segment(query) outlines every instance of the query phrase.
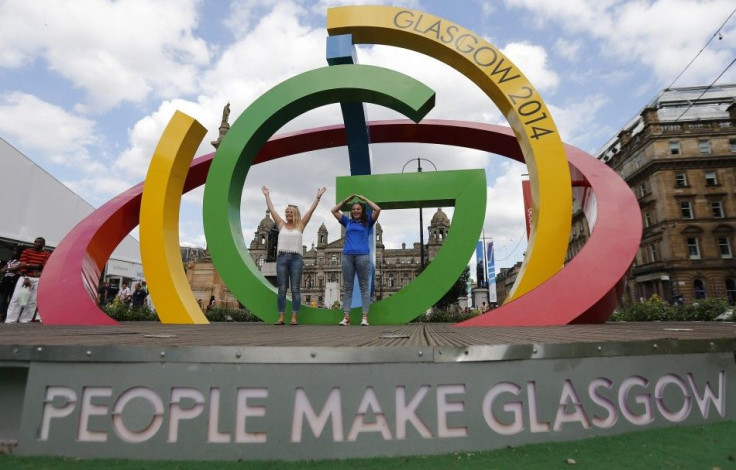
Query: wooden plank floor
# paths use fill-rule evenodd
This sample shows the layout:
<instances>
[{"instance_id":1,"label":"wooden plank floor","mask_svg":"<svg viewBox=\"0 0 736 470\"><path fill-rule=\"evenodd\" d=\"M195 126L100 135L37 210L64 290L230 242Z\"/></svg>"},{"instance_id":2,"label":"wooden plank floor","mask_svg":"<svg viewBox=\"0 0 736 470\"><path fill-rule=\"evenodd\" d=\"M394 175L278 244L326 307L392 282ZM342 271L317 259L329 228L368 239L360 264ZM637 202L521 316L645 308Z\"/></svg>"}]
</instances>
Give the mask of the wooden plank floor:
<instances>
[{"instance_id":1,"label":"wooden plank floor","mask_svg":"<svg viewBox=\"0 0 736 470\"><path fill-rule=\"evenodd\" d=\"M574 325L541 327L455 328L448 324L413 324L397 326L344 327L332 326L274 326L261 323L215 323L208 325L164 325L153 322L129 322L114 326L55 326L36 324L0 324L0 346L93 346L116 345L147 346L244 346L375 347L461 347L486 345L562 344L673 340L711 340L736 339L736 323L716 322L686 322L612 323L597 325Z\"/></svg>"}]
</instances>

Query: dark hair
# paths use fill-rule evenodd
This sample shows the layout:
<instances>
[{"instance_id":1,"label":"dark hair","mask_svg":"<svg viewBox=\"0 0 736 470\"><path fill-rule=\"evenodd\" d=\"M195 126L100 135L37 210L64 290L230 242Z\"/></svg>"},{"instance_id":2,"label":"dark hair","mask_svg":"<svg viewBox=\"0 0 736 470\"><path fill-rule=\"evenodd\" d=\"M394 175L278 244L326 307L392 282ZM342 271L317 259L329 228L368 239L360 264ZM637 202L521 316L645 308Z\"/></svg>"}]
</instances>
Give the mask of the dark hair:
<instances>
[{"instance_id":1,"label":"dark hair","mask_svg":"<svg viewBox=\"0 0 736 470\"><path fill-rule=\"evenodd\" d=\"M362 210L361 217L360 221L363 226L366 226L367 222L366 207L363 203L359 202L352 202L350 208L351 206L351 221L352 219L352 207L357 204L357 205L361 206Z\"/></svg>"}]
</instances>

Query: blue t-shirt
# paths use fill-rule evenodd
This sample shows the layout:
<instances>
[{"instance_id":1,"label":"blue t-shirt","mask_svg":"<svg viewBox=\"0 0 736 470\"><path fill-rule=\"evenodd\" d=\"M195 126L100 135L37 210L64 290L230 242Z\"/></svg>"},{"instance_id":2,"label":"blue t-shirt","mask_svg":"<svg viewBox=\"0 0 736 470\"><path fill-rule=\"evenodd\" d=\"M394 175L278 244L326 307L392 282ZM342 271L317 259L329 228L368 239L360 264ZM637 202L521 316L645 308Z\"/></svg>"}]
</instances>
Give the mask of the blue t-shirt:
<instances>
[{"instance_id":1,"label":"blue t-shirt","mask_svg":"<svg viewBox=\"0 0 736 470\"><path fill-rule=\"evenodd\" d=\"M341 215L340 224L346 227L345 242L343 253L350 255L358 255L369 254L369 240L371 229L375 223L375 220L372 216L368 218L366 226L363 226L362 223L353 221L344 215Z\"/></svg>"}]
</instances>

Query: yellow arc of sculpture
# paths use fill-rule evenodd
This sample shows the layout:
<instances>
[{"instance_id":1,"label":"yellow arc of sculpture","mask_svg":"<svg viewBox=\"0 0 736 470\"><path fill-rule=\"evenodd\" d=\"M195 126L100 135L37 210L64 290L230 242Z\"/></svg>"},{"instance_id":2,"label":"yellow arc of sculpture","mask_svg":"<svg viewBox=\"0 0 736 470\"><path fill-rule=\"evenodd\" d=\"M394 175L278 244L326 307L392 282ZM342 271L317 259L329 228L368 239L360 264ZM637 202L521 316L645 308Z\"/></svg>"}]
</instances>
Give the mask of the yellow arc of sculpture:
<instances>
[{"instance_id":1,"label":"yellow arc of sculpture","mask_svg":"<svg viewBox=\"0 0 736 470\"><path fill-rule=\"evenodd\" d=\"M206 134L206 129L194 119L178 111L173 116L163 133L155 150L144 184L140 210L140 247L145 276L149 286L149 293L162 323L179 324L207 324L208 322L190 288L181 261L179 242L179 209L185 181L191 162L200 143Z\"/></svg>"},{"instance_id":2,"label":"yellow arc of sculpture","mask_svg":"<svg viewBox=\"0 0 736 470\"><path fill-rule=\"evenodd\" d=\"M495 47L471 31L444 19L419 11L393 7L371 6L348 6L328 9L327 28L330 35L352 34L354 44L379 44L400 47L422 53L439 60L461 72L487 94L505 116L519 141L528 169L532 191L532 223L527 252L519 276L506 301L512 300L534 289L562 268L568 244L572 213L572 195L569 169L563 145L549 111L541 97L521 71Z\"/></svg>"}]
</instances>

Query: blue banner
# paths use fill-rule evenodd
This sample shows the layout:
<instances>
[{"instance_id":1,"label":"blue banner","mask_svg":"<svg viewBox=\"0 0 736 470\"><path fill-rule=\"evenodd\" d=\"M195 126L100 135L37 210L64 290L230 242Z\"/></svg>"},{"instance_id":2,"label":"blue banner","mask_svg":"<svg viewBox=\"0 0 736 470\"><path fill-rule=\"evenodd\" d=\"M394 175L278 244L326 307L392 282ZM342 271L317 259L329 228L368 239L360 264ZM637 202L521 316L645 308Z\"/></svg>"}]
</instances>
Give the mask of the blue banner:
<instances>
[{"instance_id":1,"label":"blue banner","mask_svg":"<svg viewBox=\"0 0 736 470\"><path fill-rule=\"evenodd\" d=\"M495 265L493 245L493 240L487 244L486 258L487 262L486 261L487 270L486 274L487 278L488 293L489 303L497 303L497 299L495 279Z\"/></svg>"},{"instance_id":2,"label":"blue banner","mask_svg":"<svg viewBox=\"0 0 736 470\"><path fill-rule=\"evenodd\" d=\"M486 280L487 280L486 273L484 258L483 247L483 242L478 240L476 248L476 258L477 262L476 269L476 273L477 283L478 287L487 287Z\"/></svg>"}]
</instances>

